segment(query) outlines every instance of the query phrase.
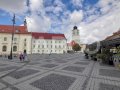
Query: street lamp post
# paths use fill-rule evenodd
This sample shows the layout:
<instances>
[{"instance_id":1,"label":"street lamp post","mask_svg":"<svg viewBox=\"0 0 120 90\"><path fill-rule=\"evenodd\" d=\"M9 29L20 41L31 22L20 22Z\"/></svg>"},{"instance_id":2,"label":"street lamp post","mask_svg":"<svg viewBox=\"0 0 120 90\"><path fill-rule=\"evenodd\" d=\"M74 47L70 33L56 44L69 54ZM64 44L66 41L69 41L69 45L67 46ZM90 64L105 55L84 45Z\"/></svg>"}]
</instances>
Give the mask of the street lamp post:
<instances>
[{"instance_id":1,"label":"street lamp post","mask_svg":"<svg viewBox=\"0 0 120 90\"><path fill-rule=\"evenodd\" d=\"M14 27L15 23L15 13L12 20L13 24L13 28L12 33L11 45L11 49L9 59L13 59L12 49L13 45L14 33L14 29L15 25Z\"/></svg>"}]
</instances>

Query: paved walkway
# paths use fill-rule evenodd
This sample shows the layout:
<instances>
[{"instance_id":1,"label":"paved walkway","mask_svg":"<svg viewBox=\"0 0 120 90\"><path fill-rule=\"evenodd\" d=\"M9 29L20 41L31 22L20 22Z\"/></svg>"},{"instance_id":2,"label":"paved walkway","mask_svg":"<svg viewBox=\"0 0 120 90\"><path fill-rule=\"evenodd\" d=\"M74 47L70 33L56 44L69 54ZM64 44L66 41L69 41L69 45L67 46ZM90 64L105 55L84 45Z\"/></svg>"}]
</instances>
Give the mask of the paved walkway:
<instances>
[{"instance_id":1,"label":"paved walkway","mask_svg":"<svg viewBox=\"0 0 120 90\"><path fill-rule=\"evenodd\" d=\"M83 54L71 54L57 55L53 54L55 55L32 55L28 57L30 61L28 61L20 62L17 58L13 60L9 60L5 58L0 58L0 90L120 90L120 71L111 66L103 65L93 61L85 59L84 58Z\"/></svg>"}]
</instances>

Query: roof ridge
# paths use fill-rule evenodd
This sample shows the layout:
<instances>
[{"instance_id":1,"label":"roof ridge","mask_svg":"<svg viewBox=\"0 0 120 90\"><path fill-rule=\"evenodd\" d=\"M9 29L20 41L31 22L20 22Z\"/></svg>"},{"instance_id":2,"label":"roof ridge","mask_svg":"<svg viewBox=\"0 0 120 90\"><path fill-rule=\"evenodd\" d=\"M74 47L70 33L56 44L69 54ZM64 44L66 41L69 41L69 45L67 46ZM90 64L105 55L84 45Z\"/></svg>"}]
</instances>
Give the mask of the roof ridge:
<instances>
[{"instance_id":1,"label":"roof ridge","mask_svg":"<svg viewBox=\"0 0 120 90\"><path fill-rule=\"evenodd\" d=\"M31 33L43 34L56 34L54 35L59 34L60 34L63 35L61 34L65 35L62 33L54 33L42 32L33 32Z\"/></svg>"},{"instance_id":2,"label":"roof ridge","mask_svg":"<svg viewBox=\"0 0 120 90\"><path fill-rule=\"evenodd\" d=\"M13 25L4 25L0 24L0 26L9 26L13 27ZM15 25L15 27L27 27L25 26L21 26Z\"/></svg>"}]
</instances>

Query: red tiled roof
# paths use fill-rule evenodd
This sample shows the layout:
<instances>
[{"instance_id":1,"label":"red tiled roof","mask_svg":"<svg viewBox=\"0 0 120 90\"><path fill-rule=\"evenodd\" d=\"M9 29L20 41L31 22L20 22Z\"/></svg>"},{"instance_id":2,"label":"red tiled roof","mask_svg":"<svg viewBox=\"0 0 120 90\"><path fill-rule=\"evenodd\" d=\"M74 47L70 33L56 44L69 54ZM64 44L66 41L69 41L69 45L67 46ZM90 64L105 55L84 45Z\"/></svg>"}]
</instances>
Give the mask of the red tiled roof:
<instances>
[{"instance_id":1,"label":"red tiled roof","mask_svg":"<svg viewBox=\"0 0 120 90\"><path fill-rule=\"evenodd\" d=\"M73 40L71 42L72 47L73 46L77 43Z\"/></svg>"},{"instance_id":2,"label":"red tiled roof","mask_svg":"<svg viewBox=\"0 0 120 90\"><path fill-rule=\"evenodd\" d=\"M13 26L11 25L0 25L0 33L12 33L13 31ZM15 26L14 29L14 33L28 33L27 28L26 26Z\"/></svg>"},{"instance_id":3,"label":"red tiled roof","mask_svg":"<svg viewBox=\"0 0 120 90\"><path fill-rule=\"evenodd\" d=\"M58 34L48 33L44 33L32 32L32 37L36 39L66 39L64 34Z\"/></svg>"},{"instance_id":4,"label":"red tiled roof","mask_svg":"<svg viewBox=\"0 0 120 90\"><path fill-rule=\"evenodd\" d=\"M67 43L68 46L72 46L76 44L77 43L73 40L69 43Z\"/></svg>"}]
</instances>

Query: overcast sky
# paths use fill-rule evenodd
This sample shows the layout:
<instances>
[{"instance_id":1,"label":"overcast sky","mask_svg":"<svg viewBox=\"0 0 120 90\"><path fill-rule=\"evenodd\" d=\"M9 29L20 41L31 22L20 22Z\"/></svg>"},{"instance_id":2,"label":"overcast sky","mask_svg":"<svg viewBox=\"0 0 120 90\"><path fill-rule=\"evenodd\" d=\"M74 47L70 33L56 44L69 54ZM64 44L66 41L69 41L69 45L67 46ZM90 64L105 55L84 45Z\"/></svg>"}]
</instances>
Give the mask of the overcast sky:
<instances>
[{"instance_id":1,"label":"overcast sky","mask_svg":"<svg viewBox=\"0 0 120 90\"><path fill-rule=\"evenodd\" d=\"M14 12L16 15L16 25L23 25L23 21L26 17L28 28L28 30L34 32L38 31L41 32L60 33L64 33L69 41L71 40L71 31L75 25L79 27L78 28L80 31L80 37L81 43L93 43L91 42L102 40L113 33L114 32L118 31L118 30L120 27L120 0L0 0L0 24L5 24L12 25L12 21L11 20Z\"/></svg>"}]
</instances>

